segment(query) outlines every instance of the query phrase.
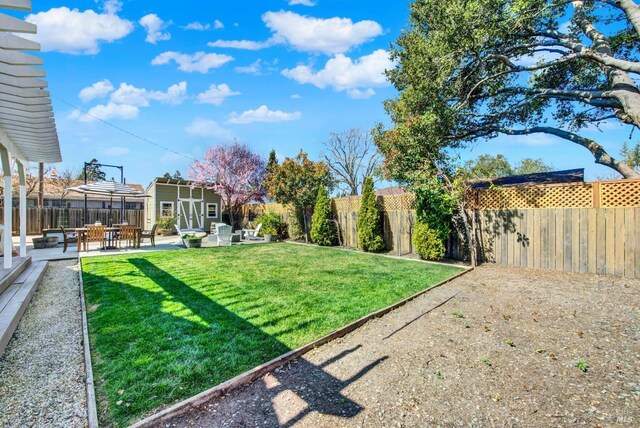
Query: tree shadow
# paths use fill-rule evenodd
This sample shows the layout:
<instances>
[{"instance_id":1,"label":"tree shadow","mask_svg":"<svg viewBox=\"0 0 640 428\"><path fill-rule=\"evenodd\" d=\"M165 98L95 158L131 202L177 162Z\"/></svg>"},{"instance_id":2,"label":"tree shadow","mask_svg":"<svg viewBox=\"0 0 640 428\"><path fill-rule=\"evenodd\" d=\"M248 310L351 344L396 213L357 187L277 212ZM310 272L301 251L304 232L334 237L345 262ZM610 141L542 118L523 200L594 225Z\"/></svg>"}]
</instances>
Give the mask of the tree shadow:
<instances>
[{"instance_id":1,"label":"tree shadow","mask_svg":"<svg viewBox=\"0 0 640 428\"><path fill-rule=\"evenodd\" d=\"M120 277L152 279L154 287L144 286L139 282L124 283L113 279L119 276L91 274L90 269L83 274L89 317L92 347L101 419L107 425L129 423L154 409L165 407L223 382L292 350L278 339L296 329L282 324L290 315L260 324L249 323L250 314L247 308L241 308L236 312L183 282L144 258L131 257L126 261L138 271L123 272ZM345 397L340 391L382 362L387 357L373 361L347 380L338 379L323 370L326 366L355 351L357 347L339 355L319 366L300 360L294 364L310 376L282 379L277 387L262 386L263 392L274 397L286 390L292 390L309 405L290 420L291 425L313 411L346 417L355 416L362 410L361 406ZM253 300L246 293L221 290L221 303L228 297L235 301L249 302ZM278 418L275 409L271 409L269 416L276 426ZM266 325L278 331L271 334L264 331ZM298 328L315 321L306 319ZM118 401L126 401L131 406L117 405ZM299 389L297 385L306 383L305 389ZM259 302L249 307L255 309ZM127 391L121 396L119 390Z\"/></svg>"},{"instance_id":2,"label":"tree shadow","mask_svg":"<svg viewBox=\"0 0 640 428\"><path fill-rule=\"evenodd\" d=\"M217 401L214 413L208 413L204 420L211 418L212 425L240 427L253 426L276 427L291 427L312 413L335 416L346 419L354 418L364 410L363 406L347 397L343 392L348 387L389 358L385 356L374 359L366 365L356 364L357 370L354 374L342 380L326 371L329 366L356 352L362 345L357 346L347 349L331 357L319 364L314 364L303 358L292 363L285 368L276 369L254 383L234 391ZM172 426L190 426L192 420L196 419L203 424L202 413L206 413L210 406L206 405L193 412L168 421ZM353 357L359 360L367 356Z\"/></svg>"}]
</instances>

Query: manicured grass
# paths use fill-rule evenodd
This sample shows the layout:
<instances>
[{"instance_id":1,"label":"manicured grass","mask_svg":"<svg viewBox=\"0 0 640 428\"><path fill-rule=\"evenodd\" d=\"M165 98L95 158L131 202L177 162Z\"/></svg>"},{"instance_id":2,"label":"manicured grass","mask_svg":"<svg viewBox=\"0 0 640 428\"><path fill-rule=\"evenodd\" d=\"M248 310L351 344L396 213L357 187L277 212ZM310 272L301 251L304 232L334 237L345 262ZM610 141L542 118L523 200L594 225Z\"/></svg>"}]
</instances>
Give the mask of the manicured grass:
<instances>
[{"instance_id":1,"label":"manicured grass","mask_svg":"<svg viewBox=\"0 0 640 428\"><path fill-rule=\"evenodd\" d=\"M123 426L158 408L196 394L326 334L344 325L431 286L462 271L457 267L419 263L333 249L285 244L270 244L87 258L82 259L83 274L99 410L102 424Z\"/></svg>"}]
</instances>

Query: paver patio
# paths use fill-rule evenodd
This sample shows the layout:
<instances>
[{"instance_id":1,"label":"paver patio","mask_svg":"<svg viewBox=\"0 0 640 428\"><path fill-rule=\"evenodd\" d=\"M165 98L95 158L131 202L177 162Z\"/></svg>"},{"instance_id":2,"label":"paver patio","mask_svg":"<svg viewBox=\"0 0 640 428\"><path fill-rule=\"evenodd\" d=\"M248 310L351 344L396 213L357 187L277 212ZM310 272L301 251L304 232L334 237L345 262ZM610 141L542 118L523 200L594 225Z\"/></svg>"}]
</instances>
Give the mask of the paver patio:
<instances>
[{"instance_id":1,"label":"paver patio","mask_svg":"<svg viewBox=\"0 0 640 428\"><path fill-rule=\"evenodd\" d=\"M554 273L486 265L444 286L436 289L384 317L373 321L342 339L327 344L300 360L267 375L261 380L161 425L173 427L243 427L302 426L306 427L461 426L637 426L640 422L640 281L588 275ZM585 374L574 365L582 358L590 365ZM453 299L429 313L424 313L454 295Z\"/></svg>"}]
</instances>

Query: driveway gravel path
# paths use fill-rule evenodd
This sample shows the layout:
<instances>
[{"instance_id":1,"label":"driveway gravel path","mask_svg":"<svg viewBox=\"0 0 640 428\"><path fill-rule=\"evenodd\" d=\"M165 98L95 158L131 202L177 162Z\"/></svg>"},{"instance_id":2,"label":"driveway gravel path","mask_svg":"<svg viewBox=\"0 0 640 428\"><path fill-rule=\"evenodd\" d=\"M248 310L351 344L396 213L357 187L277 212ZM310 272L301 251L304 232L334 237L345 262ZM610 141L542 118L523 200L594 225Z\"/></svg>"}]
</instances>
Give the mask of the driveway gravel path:
<instances>
[{"instance_id":1,"label":"driveway gravel path","mask_svg":"<svg viewBox=\"0 0 640 428\"><path fill-rule=\"evenodd\" d=\"M161 425L168 427L331 427L515 426L522 427L574 426L640 426L640 281L615 278L508 268L486 265L444 286L434 290L381 318L374 320L343 338L327 344L287 366L268 374L264 378ZM580 359L589 366L585 373L575 366ZM431 309L455 295L442 306Z\"/></svg>"},{"instance_id":2,"label":"driveway gravel path","mask_svg":"<svg viewBox=\"0 0 640 428\"><path fill-rule=\"evenodd\" d=\"M82 339L82 319L79 292L78 265L76 261L51 262L33 299L0 361L0 427L87 427L84 361Z\"/></svg>"}]
</instances>

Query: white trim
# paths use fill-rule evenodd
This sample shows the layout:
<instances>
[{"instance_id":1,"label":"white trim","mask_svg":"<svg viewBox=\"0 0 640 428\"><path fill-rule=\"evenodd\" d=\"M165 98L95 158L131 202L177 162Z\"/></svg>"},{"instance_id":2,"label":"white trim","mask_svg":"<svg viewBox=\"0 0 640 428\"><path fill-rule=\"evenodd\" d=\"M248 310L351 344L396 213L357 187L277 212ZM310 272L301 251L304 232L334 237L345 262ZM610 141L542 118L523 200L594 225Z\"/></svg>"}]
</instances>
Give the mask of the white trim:
<instances>
[{"instance_id":1,"label":"white trim","mask_svg":"<svg viewBox=\"0 0 640 428\"><path fill-rule=\"evenodd\" d=\"M20 225L19 232L20 240L19 253L20 257L27 257L27 252L26 248L27 216L26 186L25 167L19 160L16 161L18 167L19 185L19 217Z\"/></svg>"},{"instance_id":2,"label":"white trim","mask_svg":"<svg viewBox=\"0 0 640 428\"><path fill-rule=\"evenodd\" d=\"M163 204L171 204L171 215L172 217L175 213L175 202L173 201L160 201L159 208L160 217L164 217L163 212Z\"/></svg>"},{"instance_id":3,"label":"white trim","mask_svg":"<svg viewBox=\"0 0 640 428\"><path fill-rule=\"evenodd\" d=\"M2 167L4 175L4 216L3 223L4 227L3 264L4 269L10 269L12 266L12 253L13 251L12 238L12 181L11 168L8 150L4 147L0 145L0 156L2 163Z\"/></svg>"},{"instance_id":4,"label":"white trim","mask_svg":"<svg viewBox=\"0 0 640 428\"><path fill-rule=\"evenodd\" d=\"M215 219L219 218L219 204L214 202L212 203L206 203L206 218L209 219ZM209 213L209 206L215 206L215 216L210 216Z\"/></svg>"}]
</instances>

